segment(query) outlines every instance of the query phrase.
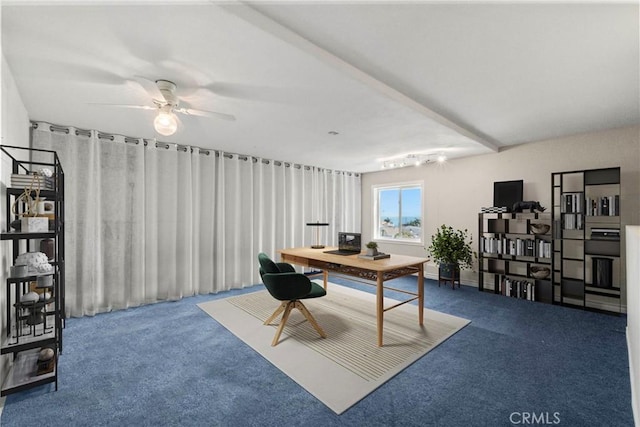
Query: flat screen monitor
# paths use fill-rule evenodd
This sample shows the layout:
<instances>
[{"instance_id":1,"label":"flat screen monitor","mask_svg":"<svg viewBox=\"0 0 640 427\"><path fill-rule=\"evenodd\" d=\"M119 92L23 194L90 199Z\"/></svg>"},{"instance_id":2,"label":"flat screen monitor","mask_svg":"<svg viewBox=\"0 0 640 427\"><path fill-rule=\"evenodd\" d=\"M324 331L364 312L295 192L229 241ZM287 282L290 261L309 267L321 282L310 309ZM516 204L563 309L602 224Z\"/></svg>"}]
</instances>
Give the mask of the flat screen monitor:
<instances>
[{"instance_id":1,"label":"flat screen monitor","mask_svg":"<svg viewBox=\"0 0 640 427\"><path fill-rule=\"evenodd\" d=\"M517 202L523 201L523 180L515 180L511 181L494 182L494 194L493 207L507 207L507 211L511 212L513 205Z\"/></svg>"}]
</instances>

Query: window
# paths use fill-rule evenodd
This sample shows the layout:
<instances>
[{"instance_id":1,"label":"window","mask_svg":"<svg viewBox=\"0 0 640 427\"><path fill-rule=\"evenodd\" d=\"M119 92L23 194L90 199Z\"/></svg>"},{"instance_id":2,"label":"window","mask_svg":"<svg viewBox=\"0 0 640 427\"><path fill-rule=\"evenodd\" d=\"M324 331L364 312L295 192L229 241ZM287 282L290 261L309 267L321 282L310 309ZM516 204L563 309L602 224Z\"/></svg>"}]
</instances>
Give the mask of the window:
<instances>
[{"instance_id":1,"label":"window","mask_svg":"<svg viewBox=\"0 0 640 427\"><path fill-rule=\"evenodd\" d=\"M423 222L422 213L422 184L411 183L393 186L374 187L374 230L373 234L375 239L422 243L422 226Z\"/></svg>"}]
</instances>

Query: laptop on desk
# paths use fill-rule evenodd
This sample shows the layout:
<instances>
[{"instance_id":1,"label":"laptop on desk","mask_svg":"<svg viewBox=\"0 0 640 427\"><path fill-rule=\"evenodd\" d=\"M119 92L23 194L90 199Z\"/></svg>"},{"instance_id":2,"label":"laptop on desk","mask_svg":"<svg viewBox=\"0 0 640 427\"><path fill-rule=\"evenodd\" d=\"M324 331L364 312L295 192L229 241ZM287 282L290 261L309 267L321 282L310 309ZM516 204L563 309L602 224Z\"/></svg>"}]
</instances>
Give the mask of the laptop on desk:
<instances>
[{"instance_id":1,"label":"laptop on desk","mask_svg":"<svg viewBox=\"0 0 640 427\"><path fill-rule=\"evenodd\" d=\"M324 251L324 253L339 255L356 255L361 253L361 233L356 233L338 232L338 250Z\"/></svg>"}]
</instances>

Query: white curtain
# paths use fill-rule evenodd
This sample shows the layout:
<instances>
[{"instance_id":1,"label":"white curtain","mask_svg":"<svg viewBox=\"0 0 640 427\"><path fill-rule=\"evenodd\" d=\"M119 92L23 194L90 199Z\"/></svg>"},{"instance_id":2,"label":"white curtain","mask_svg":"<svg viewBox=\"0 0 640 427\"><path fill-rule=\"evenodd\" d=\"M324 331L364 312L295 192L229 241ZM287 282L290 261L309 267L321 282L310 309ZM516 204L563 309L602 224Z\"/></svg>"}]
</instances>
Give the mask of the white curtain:
<instances>
[{"instance_id":1,"label":"white curtain","mask_svg":"<svg viewBox=\"0 0 640 427\"><path fill-rule=\"evenodd\" d=\"M307 222L329 222L331 226L322 230L323 242L336 245L337 231L360 231L360 176L356 174L171 144L56 126L41 122L32 124L32 147L56 150L65 173L65 228L66 306L68 316L81 316L198 294L213 293L260 283L256 255L262 250L277 259L277 249L311 245L316 230L306 226Z\"/></svg>"}]
</instances>

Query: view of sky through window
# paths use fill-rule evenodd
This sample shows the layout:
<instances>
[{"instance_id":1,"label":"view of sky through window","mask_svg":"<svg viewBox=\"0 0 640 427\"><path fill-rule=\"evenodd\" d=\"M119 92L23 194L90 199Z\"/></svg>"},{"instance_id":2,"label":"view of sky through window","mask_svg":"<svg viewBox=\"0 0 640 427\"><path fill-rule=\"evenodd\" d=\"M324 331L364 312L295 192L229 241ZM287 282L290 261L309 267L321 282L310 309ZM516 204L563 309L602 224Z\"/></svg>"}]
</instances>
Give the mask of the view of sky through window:
<instances>
[{"instance_id":1,"label":"view of sky through window","mask_svg":"<svg viewBox=\"0 0 640 427\"><path fill-rule=\"evenodd\" d=\"M378 204L376 237L386 239L396 239L421 240L422 234L422 191L421 186L401 186L389 188L381 188L377 189Z\"/></svg>"}]
</instances>

